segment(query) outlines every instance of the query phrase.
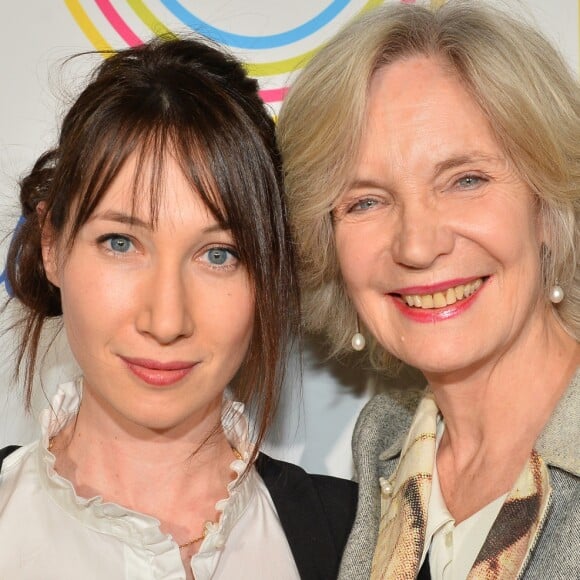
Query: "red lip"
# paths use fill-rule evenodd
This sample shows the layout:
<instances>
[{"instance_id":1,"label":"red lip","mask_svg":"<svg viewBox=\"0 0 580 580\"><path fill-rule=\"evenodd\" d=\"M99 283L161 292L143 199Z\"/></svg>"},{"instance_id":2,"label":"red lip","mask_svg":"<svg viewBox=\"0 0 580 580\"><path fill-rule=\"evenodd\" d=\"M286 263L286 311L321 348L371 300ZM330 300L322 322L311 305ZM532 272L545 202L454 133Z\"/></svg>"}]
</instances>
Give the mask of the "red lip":
<instances>
[{"instance_id":1,"label":"red lip","mask_svg":"<svg viewBox=\"0 0 580 580\"><path fill-rule=\"evenodd\" d=\"M415 295L431 294L461 285L471 283L480 278L486 279L484 275L478 277L474 277L453 279L430 285L415 286L396 289L388 293L390 294Z\"/></svg>"},{"instance_id":2,"label":"red lip","mask_svg":"<svg viewBox=\"0 0 580 580\"><path fill-rule=\"evenodd\" d=\"M176 383L185 377L197 363L178 361L163 362L147 359L120 357L131 372L140 379L149 384L155 386L168 386Z\"/></svg>"},{"instance_id":3,"label":"red lip","mask_svg":"<svg viewBox=\"0 0 580 580\"><path fill-rule=\"evenodd\" d=\"M461 314L471 307L476 300L487 285L485 280L482 286L473 294L467 298L460 300L453 304L441 308L425 309L408 306L404 300L398 296L388 295L398 309L403 315L412 320L421 323L431 323L444 321L455 317ZM420 292L409 292L405 291L404 294L420 294ZM462 284L460 282L454 285ZM428 292L422 292L427 294Z\"/></svg>"}]
</instances>

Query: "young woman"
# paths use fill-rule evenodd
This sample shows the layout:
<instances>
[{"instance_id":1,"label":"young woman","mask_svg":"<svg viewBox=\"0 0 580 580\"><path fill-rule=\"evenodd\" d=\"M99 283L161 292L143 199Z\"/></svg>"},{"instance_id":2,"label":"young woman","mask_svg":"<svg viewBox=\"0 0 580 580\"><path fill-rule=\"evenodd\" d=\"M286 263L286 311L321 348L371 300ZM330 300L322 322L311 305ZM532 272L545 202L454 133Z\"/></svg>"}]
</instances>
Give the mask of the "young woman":
<instances>
[{"instance_id":1,"label":"young woman","mask_svg":"<svg viewBox=\"0 0 580 580\"><path fill-rule=\"evenodd\" d=\"M259 454L259 447L275 410L287 348L296 331L297 297L292 251L281 193L281 167L272 124L257 94L257 82L247 78L239 62L204 40L156 41L112 55L104 61L64 119L57 147L41 156L21 186L21 200L25 221L9 251L9 280L25 311L18 364L25 377L27 402L31 397L40 338L47 318L61 317L70 346L83 376L62 386L42 417L43 439L6 455L0 481L0 577L4 579L79 579L334 578L354 513L355 492L349 482L307 475L300 469ZM255 428L250 435L243 405L251 407Z\"/></svg>"}]
</instances>

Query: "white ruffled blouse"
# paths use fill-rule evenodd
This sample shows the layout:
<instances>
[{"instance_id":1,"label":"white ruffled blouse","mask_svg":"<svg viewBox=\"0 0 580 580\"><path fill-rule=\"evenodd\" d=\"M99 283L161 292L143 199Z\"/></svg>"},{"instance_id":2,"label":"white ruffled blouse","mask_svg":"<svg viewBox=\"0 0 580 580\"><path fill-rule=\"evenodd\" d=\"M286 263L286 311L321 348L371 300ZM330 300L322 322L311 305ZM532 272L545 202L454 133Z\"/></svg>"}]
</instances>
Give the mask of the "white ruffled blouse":
<instances>
[{"instance_id":1,"label":"white ruffled blouse","mask_svg":"<svg viewBox=\"0 0 580 580\"><path fill-rule=\"evenodd\" d=\"M80 401L80 382L61 384L51 406L41 414L42 439L21 448L5 459L0 477L0 579L5 580L86 580L93 579L120 580L182 580L186 578L178 545L171 536L162 532L157 519L102 500L99 496L87 499L77 496L71 483L54 471L55 458L48 450L48 442L77 412ZM221 512L219 522L211 526L197 553L191 558L191 567L196 580L218 580L235 578L241 580L299 580L299 574L275 508L267 488L254 467L240 482L238 477L245 469L252 450L248 437L248 429L241 403L226 401L222 415L222 424L229 441L243 457L233 461L230 468L239 475L227 486L229 496L216 504L216 510Z\"/></svg>"}]
</instances>

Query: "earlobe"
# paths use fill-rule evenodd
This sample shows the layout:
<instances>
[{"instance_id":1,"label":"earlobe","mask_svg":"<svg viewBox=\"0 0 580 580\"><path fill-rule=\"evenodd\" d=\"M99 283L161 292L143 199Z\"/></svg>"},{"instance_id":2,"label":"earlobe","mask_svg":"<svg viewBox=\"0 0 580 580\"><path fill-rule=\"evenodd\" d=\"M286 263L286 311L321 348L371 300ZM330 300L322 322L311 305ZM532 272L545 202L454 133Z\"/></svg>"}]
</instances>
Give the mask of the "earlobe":
<instances>
[{"instance_id":1,"label":"earlobe","mask_svg":"<svg viewBox=\"0 0 580 580\"><path fill-rule=\"evenodd\" d=\"M47 279L55 286L59 287L58 265L57 256L57 248L56 237L50 221L50 216L45 214L45 202L40 202L36 209L39 222L41 229L41 247L43 264Z\"/></svg>"}]
</instances>

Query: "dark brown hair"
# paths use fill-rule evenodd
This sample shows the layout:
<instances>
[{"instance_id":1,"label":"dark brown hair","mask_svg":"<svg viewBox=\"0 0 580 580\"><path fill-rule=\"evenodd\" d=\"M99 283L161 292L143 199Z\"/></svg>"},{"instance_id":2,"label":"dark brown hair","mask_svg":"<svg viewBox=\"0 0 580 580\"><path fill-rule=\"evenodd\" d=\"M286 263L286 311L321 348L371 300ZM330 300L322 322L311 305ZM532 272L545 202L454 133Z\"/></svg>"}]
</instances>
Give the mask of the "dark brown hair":
<instances>
[{"instance_id":1,"label":"dark brown hair","mask_svg":"<svg viewBox=\"0 0 580 580\"><path fill-rule=\"evenodd\" d=\"M26 307L17 359L17 373L24 371L27 407L30 403L41 334L46 318L62 316L59 290L47 280L42 260L41 238L44 216L50 221L50 228L70 249L80 228L87 221L128 158L137 154L138 163L147 160L154 164L149 187L134 183L133 204L138 203L139 190L150 193L151 215L154 222L163 190L160 186L167 152L176 159L181 169L222 227L229 228L254 287L256 305L253 336L244 362L233 385L235 397L252 408L256 418L256 440L259 445L273 417L284 376L287 352L298 328L298 298L293 255L282 192L281 162L274 134L274 125L258 94L256 80L248 78L239 61L205 38L176 39L157 39L143 45L109 55L95 71L88 84L64 118L57 146L40 157L21 185L20 199L25 222L15 235L8 254L7 277L17 299Z\"/></svg>"}]
</instances>

